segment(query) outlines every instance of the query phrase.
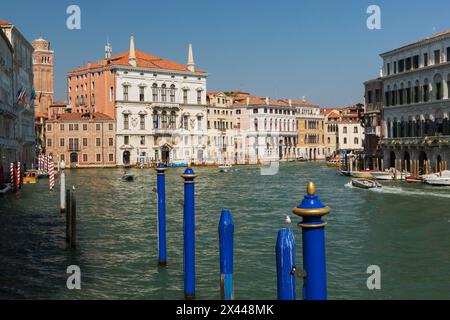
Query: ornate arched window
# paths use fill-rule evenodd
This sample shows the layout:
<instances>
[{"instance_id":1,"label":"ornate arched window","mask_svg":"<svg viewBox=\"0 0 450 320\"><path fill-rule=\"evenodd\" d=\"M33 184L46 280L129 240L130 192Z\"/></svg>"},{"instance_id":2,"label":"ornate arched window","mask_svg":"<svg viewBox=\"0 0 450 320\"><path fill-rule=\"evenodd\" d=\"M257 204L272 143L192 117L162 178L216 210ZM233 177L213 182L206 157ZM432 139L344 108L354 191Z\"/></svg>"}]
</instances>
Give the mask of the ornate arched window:
<instances>
[{"instance_id":1,"label":"ornate arched window","mask_svg":"<svg viewBox=\"0 0 450 320\"><path fill-rule=\"evenodd\" d=\"M420 82L417 80L416 80L414 88L414 103L419 103L420 101Z\"/></svg>"},{"instance_id":2,"label":"ornate arched window","mask_svg":"<svg viewBox=\"0 0 450 320\"><path fill-rule=\"evenodd\" d=\"M170 101L171 103L175 103L175 90L176 92L175 86L173 83L170 87Z\"/></svg>"},{"instance_id":3,"label":"ornate arched window","mask_svg":"<svg viewBox=\"0 0 450 320\"><path fill-rule=\"evenodd\" d=\"M163 111L161 115L162 130L163 129L167 129L167 112L165 111Z\"/></svg>"},{"instance_id":4,"label":"ornate arched window","mask_svg":"<svg viewBox=\"0 0 450 320\"><path fill-rule=\"evenodd\" d=\"M169 126L171 129L175 129L176 127L176 115L175 111L171 111L169 119Z\"/></svg>"},{"instance_id":5,"label":"ornate arched window","mask_svg":"<svg viewBox=\"0 0 450 320\"><path fill-rule=\"evenodd\" d=\"M159 128L159 116L157 111L155 110L153 113L153 118L154 128L157 129Z\"/></svg>"},{"instance_id":6,"label":"ornate arched window","mask_svg":"<svg viewBox=\"0 0 450 320\"><path fill-rule=\"evenodd\" d=\"M166 86L164 83L161 87L161 100L162 102L166 102L167 101L166 96L167 98Z\"/></svg>"},{"instance_id":7,"label":"ornate arched window","mask_svg":"<svg viewBox=\"0 0 450 320\"><path fill-rule=\"evenodd\" d=\"M423 91L423 97L422 101L425 102L429 101L430 95L430 90L428 80L429 79L425 79L424 82L423 88L422 93Z\"/></svg>"},{"instance_id":8,"label":"ornate arched window","mask_svg":"<svg viewBox=\"0 0 450 320\"><path fill-rule=\"evenodd\" d=\"M436 74L434 77L433 81L434 83L434 91L433 89L434 99L437 100L441 100L443 97L443 92L442 77L440 74Z\"/></svg>"},{"instance_id":9,"label":"ornate arched window","mask_svg":"<svg viewBox=\"0 0 450 320\"><path fill-rule=\"evenodd\" d=\"M155 82L152 86L152 98L153 102L157 102L158 100L158 88L156 83Z\"/></svg>"}]
</instances>

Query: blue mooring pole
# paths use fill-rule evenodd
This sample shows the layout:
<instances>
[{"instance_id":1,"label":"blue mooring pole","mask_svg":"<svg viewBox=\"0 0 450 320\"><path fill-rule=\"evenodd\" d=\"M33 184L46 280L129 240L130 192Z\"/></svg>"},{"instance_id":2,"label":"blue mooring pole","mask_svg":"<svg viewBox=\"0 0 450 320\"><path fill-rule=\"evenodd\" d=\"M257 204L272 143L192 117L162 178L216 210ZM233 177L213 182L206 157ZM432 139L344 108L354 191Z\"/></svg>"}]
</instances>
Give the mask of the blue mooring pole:
<instances>
[{"instance_id":1,"label":"blue mooring pole","mask_svg":"<svg viewBox=\"0 0 450 320\"><path fill-rule=\"evenodd\" d=\"M194 172L192 168L188 167L182 176L184 179L184 219L183 223L184 237L184 293L186 299L195 299L195 204L194 200L195 188L194 179L199 175Z\"/></svg>"},{"instance_id":2,"label":"blue mooring pole","mask_svg":"<svg viewBox=\"0 0 450 320\"><path fill-rule=\"evenodd\" d=\"M295 275L292 274L293 267L295 266L295 238L291 229L290 228L287 228L279 230L277 239L276 248L277 277L277 300L296 300L296 286Z\"/></svg>"},{"instance_id":3,"label":"blue mooring pole","mask_svg":"<svg viewBox=\"0 0 450 320\"><path fill-rule=\"evenodd\" d=\"M313 182L309 182L307 188L307 194L299 205L293 209L293 213L303 218L299 225L302 229L303 249L303 266L306 273L303 290L303 300L327 300L326 266L325 247L325 234L324 229L327 223L322 220L322 217L330 212L329 206L324 206L316 194L315 186Z\"/></svg>"},{"instance_id":4,"label":"blue mooring pole","mask_svg":"<svg viewBox=\"0 0 450 320\"><path fill-rule=\"evenodd\" d=\"M234 225L230 211L226 209L222 209L221 215L218 227L219 237L220 261L220 284L221 298L225 300L233 300L233 245L234 229Z\"/></svg>"},{"instance_id":5,"label":"blue mooring pole","mask_svg":"<svg viewBox=\"0 0 450 320\"><path fill-rule=\"evenodd\" d=\"M157 173L157 182L158 204L158 254L159 252L158 262L161 267L167 265L166 246L166 215L165 192L165 172L168 168L163 164L159 164L155 169Z\"/></svg>"}]
</instances>

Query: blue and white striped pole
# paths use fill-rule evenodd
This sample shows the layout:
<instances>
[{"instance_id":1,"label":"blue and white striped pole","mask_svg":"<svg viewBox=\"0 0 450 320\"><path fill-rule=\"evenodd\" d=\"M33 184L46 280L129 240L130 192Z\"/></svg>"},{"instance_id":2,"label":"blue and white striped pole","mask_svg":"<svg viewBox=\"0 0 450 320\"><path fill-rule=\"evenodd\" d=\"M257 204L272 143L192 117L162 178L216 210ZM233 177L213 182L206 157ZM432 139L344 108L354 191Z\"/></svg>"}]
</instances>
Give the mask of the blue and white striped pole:
<instances>
[{"instance_id":1,"label":"blue and white striped pole","mask_svg":"<svg viewBox=\"0 0 450 320\"><path fill-rule=\"evenodd\" d=\"M295 275L292 274L293 267L295 266L295 238L290 228L287 228L279 230L277 239L276 250L277 276L277 300L296 300L296 286Z\"/></svg>"},{"instance_id":2,"label":"blue and white striped pole","mask_svg":"<svg viewBox=\"0 0 450 320\"><path fill-rule=\"evenodd\" d=\"M158 262L161 267L167 265L166 246L166 215L165 192L165 172L168 168L163 164L159 164L155 169L157 173L157 182L158 204L158 254L159 252Z\"/></svg>"},{"instance_id":3,"label":"blue and white striped pole","mask_svg":"<svg viewBox=\"0 0 450 320\"><path fill-rule=\"evenodd\" d=\"M188 167L182 176L184 179L184 218L183 222L184 240L184 293L186 299L195 299L195 204L194 200L195 190L195 184L194 179L198 176L192 168Z\"/></svg>"},{"instance_id":4,"label":"blue and white striped pole","mask_svg":"<svg viewBox=\"0 0 450 320\"><path fill-rule=\"evenodd\" d=\"M325 247L325 234L324 229L327 223L322 220L322 217L330 212L329 206L324 206L316 194L315 186L313 182L309 182L307 188L307 194L299 205L293 209L293 213L303 218L299 225L302 229L303 249L303 263L306 274L303 290L303 300L327 300L326 266Z\"/></svg>"},{"instance_id":5,"label":"blue and white striped pole","mask_svg":"<svg viewBox=\"0 0 450 320\"><path fill-rule=\"evenodd\" d=\"M226 209L222 209L221 215L218 227L219 237L220 261L220 283L221 295L222 299L227 300L233 300L233 249L234 225L230 211Z\"/></svg>"}]
</instances>

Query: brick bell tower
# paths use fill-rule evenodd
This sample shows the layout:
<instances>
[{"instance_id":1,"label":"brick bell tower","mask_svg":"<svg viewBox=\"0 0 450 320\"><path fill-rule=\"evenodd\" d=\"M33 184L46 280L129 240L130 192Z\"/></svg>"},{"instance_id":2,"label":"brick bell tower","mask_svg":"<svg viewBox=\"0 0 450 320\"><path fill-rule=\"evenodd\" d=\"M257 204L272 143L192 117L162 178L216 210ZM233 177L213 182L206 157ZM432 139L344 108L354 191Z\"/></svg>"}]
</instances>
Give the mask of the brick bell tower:
<instances>
[{"instance_id":1,"label":"brick bell tower","mask_svg":"<svg viewBox=\"0 0 450 320\"><path fill-rule=\"evenodd\" d=\"M45 130L45 120L50 118L50 106L54 101L54 52L50 48L50 43L41 37L31 42L34 49L33 56L34 87L36 96L35 97L34 104L35 108L36 134L39 141L38 142L41 147L41 152L44 152Z\"/></svg>"}]
</instances>

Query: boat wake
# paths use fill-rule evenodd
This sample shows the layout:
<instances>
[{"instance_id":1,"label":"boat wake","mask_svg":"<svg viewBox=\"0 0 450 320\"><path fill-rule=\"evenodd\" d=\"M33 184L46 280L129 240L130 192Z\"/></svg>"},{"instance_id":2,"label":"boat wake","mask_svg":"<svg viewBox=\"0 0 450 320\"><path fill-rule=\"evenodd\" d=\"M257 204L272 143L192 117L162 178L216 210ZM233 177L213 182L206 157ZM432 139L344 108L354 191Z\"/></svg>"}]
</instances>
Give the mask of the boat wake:
<instances>
[{"instance_id":1,"label":"boat wake","mask_svg":"<svg viewBox=\"0 0 450 320\"><path fill-rule=\"evenodd\" d=\"M443 198L450 198L450 193L445 193L433 192L429 190L410 190L399 187L394 187L384 186L381 188L374 188L369 190L371 191L380 193L391 194L407 195L418 196L424 196L428 197L431 196Z\"/></svg>"},{"instance_id":2,"label":"boat wake","mask_svg":"<svg viewBox=\"0 0 450 320\"><path fill-rule=\"evenodd\" d=\"M350 188L354 188L354 186L353 186L351 181L350 181L344 185L345 187Z\"/></svg>"},{"instance_id":3,"label":"boat wake","mask_svg":"<svg viewBox=\"0 0 450 320\"><path fill-rule=\"evenodd\" d=\"M368 191L380 193L385 194L393 194L409 196L429 197L431 196L441 198L445 198L450 199L450 193L437 192L430 190L414 190L397 187L383 186L380 188L376 188L366 189ZM345 188L360 189L353 186L351 181L344 185Z\"/></svg>"}]
</instances>

